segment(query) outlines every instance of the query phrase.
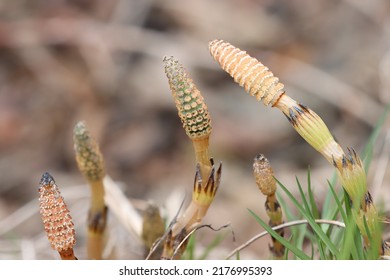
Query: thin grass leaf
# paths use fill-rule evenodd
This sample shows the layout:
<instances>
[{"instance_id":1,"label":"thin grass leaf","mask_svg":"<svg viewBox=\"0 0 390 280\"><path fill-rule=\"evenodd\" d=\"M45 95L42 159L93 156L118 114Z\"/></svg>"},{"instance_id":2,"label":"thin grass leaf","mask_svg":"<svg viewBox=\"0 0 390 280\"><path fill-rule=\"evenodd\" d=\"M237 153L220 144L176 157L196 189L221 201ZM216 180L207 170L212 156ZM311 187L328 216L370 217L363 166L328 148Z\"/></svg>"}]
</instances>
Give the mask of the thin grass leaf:
<instances>
[{"instance_id":1,"label":"thin grass leaf","mask_svg":"<svg viewBox=\"0 0 390 280\"><path fill-rule=\"evenodd\" d=\"M296 246L302 250L303 250L304 239L305 239L307 229L306 231L306 225L302 225L297 227L297 230L299 230L296 242Z\"/></svg>"},{"instance_id":2,"label":"thin grass leaf","mask_svg":"<svg viewBox=\"0 0 390 280\"><path fill-rule=\"evenodd\" d=\"M339 259L346 260L344 259L365 260L363 245L362 244L362 238L357 226L352 216L351 205L350 199L347 193L344 191L344 196L345 212L347 217L345 221L344 221L346 226L344 236L341 253Z\"/></svg>"},{"instance_id":3,"label":"thin grass leaf","mask_svg":"<svg viewBox=\"0 0 390 280\"><path fill-rule=\"evenodd\" d=\"M315 250L314 247L314 243L310 243L311 245L311 258L314 259Z\"/></svg>"},{"instance_id":4,"label":"thin grass leaf","mask_svg":"<svg viewBox=\"0 0 390 280\"><path fill-rule=\"evenodd\" d=\"M332 184L328 181L329 189L336 203L337 209L339 211L334 211L334 215L331 220L335 220L338 214L339 212L341 216L344 223L349 223L348 222L347 219L347 215L344 209L341 201L334 188ZM333 231L336 234L333 235L333 239L335 244L340 244L340 243L343 238L343 233L344 232L339 230L335 232L335 231L334 227L328 227L326 234L331 237ZM342 193L341 192L340 196L344 194ZM347 224L345 225L348 226Z\"/></svg>"},{"instance_id":5,"label":"thin grass leaf","mask_svg":"<svg viewBox=\"0 0 390 280\"><path fill-rule=\"evenodd\" d=\"M310 260L310 257L296 247L294 246L285 239L282 237L275 231L265 222L255 214L252 210L248 209L248 210L251 214L262 227L271 235L277 240L281 243L292 252L299 258L302 260Z\"/></svg>"},{"instance_id":6,"label":"thin grass leaf","mask_svg":"<svg viewBox=\"0 0 390 280\"><path fill-rule=\"evenodd\" d=\"M195 234L192 234L189 238L188 243L186 247L186 249L181 258L181 259L190 260L195 260L195 249L197 244L195 236Z\"/></svg>"},{"instance_id":7,"label":"thin grass leaf","mask_svg":"<svg viewBox=\"0 0 390 280\"><path fill-rule=\"evenodd\" d=\"M371 246L369 246L369 250L367 251L365 251L365 259L371 259L369 260L376 259L379 254L378 255L378 250L374 250L373 247L374 247L372 243L373 243L373 240L371 232L369 228L365 216L363 219L363 224L365 228L367 235L367 236L370 241ZM376 256L372 254L376 251Z\"/></svg>"},{"instance_id":8,"label":"thin grass leaf","mask_svg":"<svg viewBox=\"0 0 390 280\"><path fill-rule=\"evenodd\" d=\"M330 182L328 181L329 188L337 205L338 211L340 213L343 220L347 227L347 214L344 209L340 200L339 195L337 195L334 188ZM333 217L335 219L338 213L336 212Z\"/></svg>"},{"instance_id":9,"label":"thin grass leaf","mask_svg":"<svg viewBox=\"0 0 390 280\"><path fill-rule=\"evenodd\" d=\"M320 217L319 211L316 203L314 198L314 194L312 190L311 183L311 174L310 169L309 167L308 172L307 178L308 190L309 200L312 214L313 214L314 219L319 219Z\"/></svg>"},{"instance_id":10,"label":"thin grass leaf","mask_svg":"<svg viewBox=\"0 0 390 280\"><path fill-rule=\"evenodd\" d=\"M310 167L308 170L307 180L308 188L308 193L311 211L314 218L314 219L318 219L320 218L320 214L316 203L315 200L314 195L311 184L311 176ZM325 250L323 247L323 246L322 242L318 242L318 249L320 253L321 259L328 259L328 257L326 255ZM334 227L329 227L328 225L328 228L332 228ZM327 225L323 225L323 227L325 226ZM326 235L329 236L329 234Z\"/></svg>"},{"instance_id":11,"label":"thin grass leaf","mask_svg":"<svg viewBox=\"0 0 390 280\"><path fill-rule=\"evenodd\" d=\"M319 258L321 260L325 260L330 258L326 255L326 253L323 242L320 239L318 235L306 229L303 229L303 232L305 236L309 241L309 244L314 247L317 245L318 251L320 255ZM306 225L305 225L306 227L308 226Z\"/></svg>"},{"instance_id":12,"label":"thin grass leaf","mask_svg":"<svg viewBox=\"0 0 390 280\"><path fill-rule=\"evenodd\" d=\"M323 231L321 227L316 223L315 222L311 215L308 215L305 210L295 198L288 190L285 186L277 180L277 182L279 185L288 196L300 212L308 221L310 225L314 231L321 239L325 244L334 256L339 254L338 250L333 243L329 238Z\"/></svg>"},{"instance_id":13,"label":"thin grass leaf","mask_svg":"<svg viewBox=\"0 0 390 280\"><path fill-rule=\"evenodd\" d=\"M325 250L321 241L318 237L316 237L317 241L318 250L320 254L320 259L323 260L327 260L328 258L326 254Z\"/></svg>"},{"instance_id":14,"label":"thin grass leaf","mask_svg":"<svg viewBox=\"0 0 390 280\"><path fill-rule=\"evenodd\" d=\"M331 219L332 216L333 218L334 206L333 202L332 198L333 198L332 194L330 190L328 190L323 204L322 211L321 210L322 215L321 215L323 219ZM332 185L332 186L336 184L337 180L337 175L335 170L330 181Z\"/></svg>"},{"instance_id":15,"label":"thin grass leaf","mask_svg":"<svg viewBox=\"0 0 390 280\"><path fill-rule=\"evenodd\" d=\"M366 259L373 260L378 259L380 248L382 239L381 238L382 234L380 233L371 232L368 225L365 217L364 216L363 222L368 238L370 242L370 246L364 251Z\"/></svg>"},{"instance_id":16,"label":"thin grass leaf","mask_svg":"<svg viewBox=\"0 0 390 280\"><path fill-rule=\"evenodd\" d=\"M329 187L329 191L333 197L334 198L335 204L333 207L332 216L328 219L335 220L340 212L344 223L347 218L347 215L343 207L342 197L344 196L344 191L342 190L341 189L340 194L337 194L332 184L328 180ZM340 244L340 248L343 237L343 231L339 230L332 234L335 230L333 227L328 227L326 231L326 235L328 236L332 236L333 238L332 239L334 244Z\"/></svg>"},{"instance_id":17,"label":"thin grass leaf","mask_svg":"<svg viewBox=\"0 0 390 280\"><path fill-rule=\"evenodd\" d=\"M287 260L288 260L288 252L289 252L288 248L285 248L285 251L284 258L282 259ZM292 240L292 236L291 236L287 239L290 244ZM295 255L294 256L295 258Z\"/></svg>"},{"instance_id":18,"label":"thin grass leaf","mask_svg":"<svg viewBox=\"0 0 390 280\"><path fill-rule=\"evenodd\" d=\"M309 204L306 199L306 196L300 183L297 177L296 176L296 181L300 194L302 201L303 204L306 211L304 211L310 215L310 216L314 218L311 211Z\"/></svg>"},{"instance_id":19,"label":"thin grass leaf","mask_svg":"<svg viewBox=\"0 0 390 280\"><path fill-rule=\"evenodd\" d=\"M332 184L328 181L329 189L332 194L337 206L338 211L334 213L336 215L331 220L335 220L339 212L340 214L342 219L347 227L349 226L349 220L347 214L344 209L343 206L343 202L340 200L339 195L337 195L335 190ZM343 246L342 245L342 241L344 237L345 232L344 230L336 229L333 227L329 227L327 231L327 236L332 236L332 240L334 241L334 244L340 244L339 247ZM343 190L340 196L345 194L343 194L344 191Z\"/></svg>"},{"instance_id":20,"label":"thin grass leaf","mask_svg":"<svg viewBox=\"0 0 390 280\"><path fill-rule=\"evenodd\" d=\"M290 240L292 244L293 244L301 250L303 250L303 244L305 236L305 231L306 226L305 224L293 227L290 228L291 232L291 236ZM279 191L276 192L277 198L282 208L283 212L286 215L287 221L301 220L301 217L295 216L290 209L283 198L280 194Z\"/></svg>"},{"instance_id":21,"label":"thin grass leaf","mask_svg":"<svg viewBox=\"0 0 390 280\"><path fill-rule=\"evenodd\" d=\"M365 228L367 235L368 239L371 240L372 240L372 237L371 232L369 228L365 217L363 217L363 224Z\"/></svg>"},{"instance_id":22,"label":"thin grass leaf","mask_svg":"<svg viewBox=\"0 0 390 280\"><path fill-rule=\"evenodd\" d=\"M312 210L313 210L313 207L310 206L308 200L307 202L306 196L300 183L297 177L296 180L298 187L302 200L302 202L306 210L306 213L312 217L314 220L315 218L315 217ZM325 254L324 249L322 245L322 241L317 234L316 236L315 234L313 242L314 241L318 246L318 248L320 255L321 259L325 259ZM308 185L310 185L310 172L308 169ZM310 194L310 190L309 188L309 192ZM315 206L314 206L315 208L317 207Z\"/></svg>"},{"instance_id":23,"label":"thin grass leaf","mask_svg":"<svg viewBox=\"0 0 390 280\"><path fill-rule=\"evenodd\" d=\"M280 194L278 190L276 193L276 195L278 200L280 205L281 205L283 213L286 215L287 221L299 220L299 217L294 215L291 210L286 203L284 199Z\"/></svg>"},{"instance_id":24,"label":"thin grass leaf","mask_svg":"<svg viewBox=\"0 0 390 280\"><path fill-rule=\"evenodd\" d=\"M344 236L343 240L341 253L338 258L340 260L347 260L349 259L360 260L364 259L363 255L359 254L359 248L358 244L361 243L361 237L359 242L357 239L356 231L357 233L357 227L354 223L350 223L350 227L346 227Z\"/></svg>"}]
</instances>

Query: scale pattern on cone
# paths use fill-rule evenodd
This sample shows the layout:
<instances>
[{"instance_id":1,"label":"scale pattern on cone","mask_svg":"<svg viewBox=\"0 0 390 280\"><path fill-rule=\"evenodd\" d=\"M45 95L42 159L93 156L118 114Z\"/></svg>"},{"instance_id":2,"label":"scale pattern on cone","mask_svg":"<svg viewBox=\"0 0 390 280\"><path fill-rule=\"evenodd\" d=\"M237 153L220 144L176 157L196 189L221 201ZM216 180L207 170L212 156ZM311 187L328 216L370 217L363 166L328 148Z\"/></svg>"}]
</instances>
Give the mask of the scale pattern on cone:
<instances>
[{"instance_id":1,"label":"scale pattern on cone","mask_svg":"<svg viewBox=\"0 0 390 280\"><path fill-rule=\"evenodd\" d=\"M39 194L39 200L41 217L43 222L46 233L52 248L59 252L63 252L72 249L76 242L75 235L74 225L67 206L52 176L46 172L43 175L40 181Z\"/></svg>"}]
</instances>

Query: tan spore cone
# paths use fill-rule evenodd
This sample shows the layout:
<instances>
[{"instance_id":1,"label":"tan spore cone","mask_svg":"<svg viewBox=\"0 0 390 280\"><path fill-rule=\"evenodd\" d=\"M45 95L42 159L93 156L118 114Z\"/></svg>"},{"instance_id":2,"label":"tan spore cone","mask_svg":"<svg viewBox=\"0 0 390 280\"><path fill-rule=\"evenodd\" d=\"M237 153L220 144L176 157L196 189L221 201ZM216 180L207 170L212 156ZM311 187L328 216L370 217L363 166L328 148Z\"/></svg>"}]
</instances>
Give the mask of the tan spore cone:
<instances>
[{"instance_id":1,"label":"tan spore cone","mask_svg":"<svg viewBox=\"0 0 390 280\"><path fill-rule=\"evenodd\" d=\"M62 259L76 259L73 252L73 248L76 242L74 225L68 208L53 177L49 173L45 172L42 176L39 185L39 196L40 212L46 234L51 245L54 250L58 251Z\"/></svg>"}]
</instances>

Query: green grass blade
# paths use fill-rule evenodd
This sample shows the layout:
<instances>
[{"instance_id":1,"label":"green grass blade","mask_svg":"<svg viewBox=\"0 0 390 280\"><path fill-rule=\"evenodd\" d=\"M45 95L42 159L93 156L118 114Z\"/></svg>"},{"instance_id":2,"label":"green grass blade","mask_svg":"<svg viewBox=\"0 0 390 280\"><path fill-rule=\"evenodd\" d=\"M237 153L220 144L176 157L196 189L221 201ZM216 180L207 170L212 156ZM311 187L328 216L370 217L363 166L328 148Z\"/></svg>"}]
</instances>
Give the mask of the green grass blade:
<instances>
[{"instance_id":1,"label":"green grass blade","mask_svg":"<svg viewBox=\"0 0 390 280\"><path fill-rule=\"evenodd\" d=\"M308 192L310 205L313 217L315 218L313 219L319 219L320 217L319 211L317 205L315 201L314 194L311 185L311 176L310 169L308 169L307 181L308 187Z\"/></svg>"},{"instance_id":2,"label":"green grass blade","mask_svg":"<svg viewBox=\"0 0 390 280\"><path fill-rule=\"evenodd\" d=\"M321 241L317 235L316 237L317 243L319 254L320 252L320 258L321 260L325 260L328 259L327 256L325 252L325 250Z\"/></svg>"},{"instance_id":3,"label":"green grass blade","mask_svg":"<svg viewBox=\"0 0 390 280\"><path fill-rule=\"evenodd\" d=\"M271 235L283 245L287 248L295 255L300 259L303 260L310 260L310 257L306 255L303 251L299 250L297 247L290 243L286 239L282 237L275 231L265 222L256 215L252 210L248 209L248 210L251 214L262 227Z\"/></svg>"},{"instance_id":4,"label":"green grass blade","mask_svg":"<svg viewBox=\"0 0 390 280\"><path fill-rule=\"evenodd\" d=\"M365 259L361 236L357 226L353 218L350 199L347 193L344 192L344 198L345 212L347 217L344 222L346 225L344 236L341 253L339 259L345 260L346 259L363 260Z\"/></svg>"},{"instance_id":5,"label":"green grass blade","mask_svg":"<svg viewBox=\"0 0 390 280\"><path fill-rule=\"evenodd\" d=\"M369 241L370 245L368 247L365 251L365 255L366 259L373 260L378 259L379 255L380 252L379 252L382 245L382 229L379 229L378 232L372 232L369 228L368 224L367 223L366 217L363 218L363 222Z\"/></svg>"},{"instance_id":6,"label":"green grass blade","mask_svg":"<svg viewBox=\"0 0 390 280\"><path fill-rule=\"evenodd\" d=\"M343 204L342 199L344 195L344 190L341 190L339 194L337 194L334 188L332 183L328 181L329 188L329 192L333 197L335 205L332 205L332 210L328 212L329 217L323 219L337 220L338 215L340 212L344 222L344 224L347 217L347 216L342 205ZM343 233L340 231L337 232L334 244L338 244L340 243L335 241L339 241L342 239L341 236ZM334 227L332 227L328 226L328 228L326 232L327 236L331 236L332 232L334 231Z\"/></svg>"},{"instance_id":7,"label":"green grass blade","mask_svg":"<svg viewBox=\"0 0 390 280\"><path fill-rule=\"evenodd\" d=\"M315 250L314 245L314 243L311 243L311 258L314 259Z\"/></svg>"},{"instance_id":8,"label":"green grass blade","mask_svg":"<svg viewBox=\"0 0 390 280\"><path fill-rule=\"evenodd\" d=\"M328 190L323 205L321 213L323 215L321 215L323 219L329 219L333 216L334 208L335 210L334 205L333 198L332 194L330 190ZM332 185L335 185L337 181L337 176L336 172L334 172L330 181Z\"/></svg>"},{"instance_id":9,"label":"green grass blade","mask_svg":"<svg viewBox=\"0 0 390 280\"><path fill-rule=\"evenodd\" d=\"M361 256L359 256L358 250L355 243L356 241L356 233L355 235L356 230L356 226L352 222L350 226L346 228L342 245L341 255L337 259L344 260L352 259L356 260L361 259Z\"/></svg>"},{"instance_id":10,"label":"green grass blade","mask_svg":"<svg viewBox=\"0 0 390 280\"><path fill-rule=\"evenodd\" d=\"M306 198L306 196L300 183L297 177L296 176L296 180L297 184L300 194L304 208L306 211L307 215L310 215L314 220L314 214L313 216L312 210ZM320 250L321 243L320 239L317 238L317 236L314 236L313 242L317 243L318 244ZM303 231L304 236L307 235L307 231ZM322 256L320 251L321 258L323 255ZM310 179L310 176L309 177Z\"/></svg>"},{"instance_id":11,"label":"green grass blade","mask_svg":"<svg viewBox=\"0 0 390 280\"><path fill-rule=\"evenodd\" d=\"M303 246L306 230L305 231L306 225L302 224L304 225L300 225L296 226L290 228L291 233L290 242L291 243L301 250L303 250ZM281 205L283 213L287 219L287 221L292 221L301 219L301 217L298 217L294 215L282 196L280 194L278 190L276 194L280 205Z\"/></svg>"},{"instance_id":12,"label":"green grass blade","mask_svg":"<svg viewBox=\"0 0 390 280\"><path fill-rule=\"evenodd\" d=\"M339 214L340 213L343 220L345 224L348 222L347 219L347 215L342 205L342 203L332 184L328 181L329 188L332 194L337 206L338 210ZM336 218L338 213L336 212L332 218L334 219Z\"/></svg>"},{"instance_id":13,"label":"green grass blade","mask_svg":"<svg viewBox=\"0 0 390 280\"><path fill-rule=\"evenodd\" d=\"M298 187L298 191L299 190L303 205L304 205L305 212L312 217L313 217L310 206L309 205L306 199L306 197L302 187L297 177L296 178L296 182Z\"/></svg>"},{"instance_id":14,"label":"green grass blade","mask_svg":"<svg viewBox=\"0 0 390 280\"><path fill-rule=\"evenodd\" d=\"M181 259L188 260L194 260L195 258L195 251L196 243L195 234L192 234L189 238L187 246L185 251L181 258Z\"/></svg>"},{"instance_id":15,"label":"green grass blade","mask_svg":"<svg viewBox=\"0 0 390 280\"><path fill-rule=\"evenodd\" d=\"M345 195L343 189L339 196L335 190L332 184L328 181L329 187L329 189L332 194L338 210L337 213L335 210L333 218L332 216L331 219L335 221L339 212L343 221L347 228L349 226L349 222L347 214L344 209L343 204L343 203L340 199L340 195ZM327 235L332 237L334 244L339 244L338 248L339 247L342 247L342 241L344 238L345 230L341 229L335 229L335 227L329 227L327 231Z\"/></svg>"},{"instance_id":16,"label":"green grass blade","mask_svg":"<svg viewBox=\"0 0 390 280\"><path fill-rule=\"evenodd\" d=\"M289 253L288 255L289 252L289 249L287 248L285 248L284 260L288 260ZM287 240L290 244L292 240L292 236L291 236L287 239Z\"/></svg>"},{"instance_id":17,"label":"green grass blade","mask_svg":"<svg viewBox=\"0 0 390 280\"><path fill-rule=\"evenodd\" d=\"M297 177L296 180L298 187L302 200L302 202L306 210L307 215L309 215L314 219L315 219L315 215L313 212L313 208L317 209L315 202L310 204L314 204L314 206L309 204L308 200L307 200L302 187ZM315 236L315 243L317 244L321 259L326 259L326 257L324 249L322 245L321 239L316 234ZM310 180L310 168L308 171L308 187L309 197L312 197L314 201L314 199L313 195L309 186L311 185ZM317 210L317 214L318 216L318 212Z\"/></svg>"},{"instance_id":18,"label":"green grass blade","mask_svg":"<svg viewBox=\"0 0 390 280\"><path fill-rule=\"evenodd\" d=\"M339 254L339 253L338 249L336 247L329 238L323 231L321 227L316 223L315 222L312 216L307 214L305 210L291 193L292 192L289 192L287 188L282 185L278 180L276 180L279 185L288 196L297 208L302 215L307 219L310 225L314 231L321 239L334 256Z\"/></svg>"}]
</instances>

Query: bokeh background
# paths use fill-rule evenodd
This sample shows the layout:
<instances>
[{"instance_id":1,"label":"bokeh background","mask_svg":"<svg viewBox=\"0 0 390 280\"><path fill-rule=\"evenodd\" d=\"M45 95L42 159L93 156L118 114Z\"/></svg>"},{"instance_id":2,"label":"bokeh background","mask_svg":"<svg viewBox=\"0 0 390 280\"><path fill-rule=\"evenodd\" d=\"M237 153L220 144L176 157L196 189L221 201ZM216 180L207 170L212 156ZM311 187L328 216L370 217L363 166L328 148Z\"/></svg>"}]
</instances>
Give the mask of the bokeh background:
<instances>
[{"instance_id":1,"label":"bokeh background","mask_svg":"<svg viewBox=\"0 0 390 280\"><path fill-rule=\"evenodd\" d=\"M153 201L166 214L176 210L185 193L189 196L192 188L195 166L192 145L182 129L163 69L162 57L172 54L184 64L207 102L212 119L211 152L216 162L223 161L223 172L221 186L204 222L216 228L229 223L231 228L216 232L202 228L197 234L199 253L219 234L225 235L224 240L208 258L223 259L228 252L263 230L249 213L248 207L266 219L263 208L264 198L256 187L252 173L252 161L257 153L264 153L271 162L277 178L294 192L296 188L295 176L305 183L309 165L316 198L320 206L327 190L327 182L334 174L332 167L295 133L284 116L277 109L267 108L246 93L214 62L208 51L208 42L213 39L223 39L246 51L266 64L284 84L289 95L316 111L324 120L343 147L354 147L360 154L390 98L390 2L386 0L293 0L218 0L214 1L134 0L92 0L10 1L0 0L0 259L58 259L56 252L52 251L46 239L38 212L38 182L43 172L48 171L54 176L74 216L78 241L75 250L80 259L85 258L85 224L89 190L77 169L73 151L72 130L77 121L84 120L92 133L99 142L105 158L107 173L122 186L125 193L141 214L147 201ZM376 203L384 206L384 211L390 212L390 174L387 167L390 152L389 139L389 121L386 121L375 145L374 158L368 177L370 188ZM117 249L114 257L126 259L142 258L138 244L132 244L115 216L111 216L110 244ZM241 259L268 258L269 236L257 242L241 253Z\"/></svg>"}]
</instances>

